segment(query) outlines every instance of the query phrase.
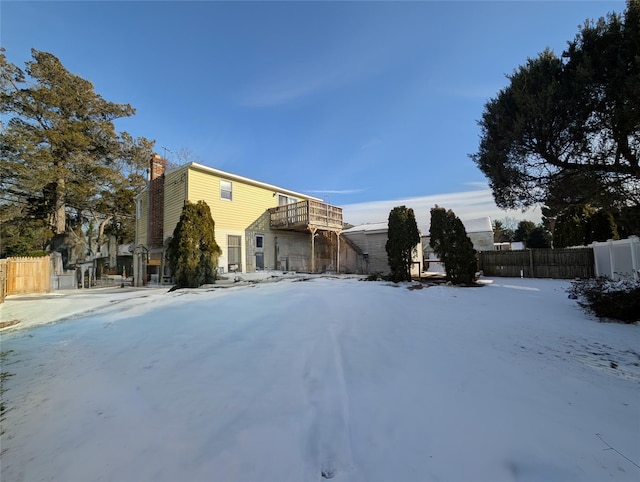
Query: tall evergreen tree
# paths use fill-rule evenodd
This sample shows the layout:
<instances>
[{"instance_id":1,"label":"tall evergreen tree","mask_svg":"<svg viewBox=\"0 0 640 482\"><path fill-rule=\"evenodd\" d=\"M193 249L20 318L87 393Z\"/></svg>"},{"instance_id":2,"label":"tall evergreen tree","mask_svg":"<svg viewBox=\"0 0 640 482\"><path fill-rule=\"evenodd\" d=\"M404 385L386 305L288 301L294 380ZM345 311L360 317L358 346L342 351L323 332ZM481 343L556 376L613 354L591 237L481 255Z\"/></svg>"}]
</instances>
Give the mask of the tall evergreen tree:
<instances>
[{"instance_id":1,"label":"tall evergreen tree","mask_svg":"<svg viewBox=\"0 0 640 482\"><path fill-rule=\"evenodd\" d=\"M561 212L557 217L553 234L553 244L555 248L587 245L595 241L605 241L609 239L619 239L617 227L614 217L611 213L603 209L596 209L588 205L575 205L569 207Z\"/></svg>"},{"instance_id":2,"label":"tall evergreen tree","mask_svg":"<svg viewBox=\"0 0 640 482\"><path fill-rule=\"evenodd\" d=\"M472 158L489 179L497 205L503 208L526 207L546 202L551 197L573 203L588 203L609 208L640 205L640 110L636 107L640 92L640 0L628 0L623 14L611 14L596 21L586 21L562 55L558 56L548 49L518 68L508 78L510 83L487 103L479 124L482 129L479 148Z\"/></svg>"},{"instance_id":3,"label":"tall evergreen tree","mask_svg":"<svg viewBox=\"0 0 640 482\"><path fill-rule=\"evenodd\" d=\"M412 252L420 241L420 234L417 225L413 209L402 206L392 208L388 218L388 238L385 246L388 258L388 263L391 270L391 277L393 281L411 281L411 272Z\"/></svg>"},{"instance_id":4,"label":"tall evergreen tree","mask_svg":"<svg viewBox=\"0 0 640 482\"><path fill-rule=\"evenodd\" d=\"M447 210L436 205L431 211L430 238L430 244L444 265L447 276L453 284L470 284L475 280L477 265L473 244L467 235L463 224L452 210Z\"/></svg>"},{"instance_id":5,"label":"tall evergreen tree","mask_svg":"<svg viewBox=\"0 0 640 482\"><path fill-rule=\"evenodd\" d=\"M529 236L536 226L534 222L526 220L521 220L518 224L514 234L514 242L522 242L526 243Z\"/></svg>"},{"instance_id":6,"label":"tall evergreen tree","mask_svg":"<svg viewBox=\"0 0 640 482\"><path fill-rule=\"evenodd\" d=\"M73 231L74 227L68 222L82 223L93 217L111 221L120 213L120 223L133 223L133 203L128 201L125 205L118 201L109 202L108 198L119 190L136 189L144 185L144 171L153 143L144 139L134 139L126 133L117 135L113 121L133 115L135 111L130 105L108 102L95 92L92 83L67 71L58 59L50 53L32 50L33 61L26 62L24 71L6 60L4 49L0 49L0 111L7 120L0 132L0 184L6 204L30 206L38 211L29 213L24 209L12 210L17 217L36 216L50 227L53 236L60 238Z\"/></svg>"},{"instance_id":7,"label":"tall evergreen tree","mask_svg":"<svg viewBox=\"0 0 640 482\"><path fill-rule=\"evenodd\" d=\"M515 234L513 230L506 227L503 221L495 220L493 223L494 239L494 243L512 242Z\"/></svg>"},{"instance_id":8,"label":"tall evergreen tree","mask_svg":"<svg viewBox=\"0 0 640 482\"><path fill-rule=\"evenodd\" d=\"M193 203L186 201L183 207L179 222L174 230L172 238L169 243L168 251L169 263L177 287L197 287L207 283L214 283L216 276L217 260L221 250L215 240L215 224L209 206L203 201Z\"/></svg>"},{"instance_id":9,"label":"tall evergreen tree","mask_svg":"<svg viewBox=\"0 0 640 482\"><path fill-rule=\"evenodd\" d=\"M560 248L585 245L589 243L588 223L595 210L589 206L584 204L570 206L564 210L557 216L553 234L553 244L555 248Z\"/></svg>"},{"instance_id":10,"label":"tall evergreen tree","mask_svg":"<svg viewBox=\"0 0 640 482\"><path fill-rule=\"evenodd\" d=\"M528 237L526 243L527 248L536 249L547 248L551 248L551 240L552 242L551 233L542 225L538 225L530 232Z\"/></svg>"},{"instance_id":11,"label":"tall evergreen tree","mask_svg":"<svg viewBox=\"0 0 640 482\"><path fill-rule=\"evenodd\" d=\"M609 212L603 209L600 209L593 213L593 214L589 219L588 225L589 237L589 243L606 241L611 239L614 240L620 239L616 222L614 217L611 212Z\"/></svg>"}]
</instances>

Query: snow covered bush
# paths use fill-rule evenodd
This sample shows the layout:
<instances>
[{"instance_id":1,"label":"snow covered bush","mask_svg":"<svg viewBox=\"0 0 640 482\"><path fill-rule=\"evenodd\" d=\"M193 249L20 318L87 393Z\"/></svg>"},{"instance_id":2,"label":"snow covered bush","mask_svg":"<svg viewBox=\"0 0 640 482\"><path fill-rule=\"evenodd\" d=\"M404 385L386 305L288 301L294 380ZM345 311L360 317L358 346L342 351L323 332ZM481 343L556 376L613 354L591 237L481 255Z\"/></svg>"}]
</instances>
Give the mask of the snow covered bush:
<instances>
[{"instance_id":1,"label":"snow covered bush","mask_svg":"<svg viewBox=\"0 0 640 482\"><path fill-rule=\"evenodd\" d=\"M575 298L582 307L593 312L600 318L607 318L628 323L640 322L640 281L628 279L613 280L607 277L598 277L598 278L574 280L568 290L570 297Z\"/></svg>"}]
</instances>

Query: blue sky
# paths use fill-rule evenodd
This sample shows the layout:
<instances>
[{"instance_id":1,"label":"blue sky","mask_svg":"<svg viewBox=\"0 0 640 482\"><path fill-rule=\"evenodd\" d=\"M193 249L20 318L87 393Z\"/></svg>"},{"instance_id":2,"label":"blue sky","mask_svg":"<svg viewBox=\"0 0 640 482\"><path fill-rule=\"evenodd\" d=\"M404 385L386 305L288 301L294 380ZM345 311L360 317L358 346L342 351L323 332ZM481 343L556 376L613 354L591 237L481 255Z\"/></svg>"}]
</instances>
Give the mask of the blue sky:
<instances>
[{"instance_id":1,"label":"blue sky","mask_svg":"<svg viewBox=\"0 0 640 482\"><path fill-rule=\"evenodd\" d=\"M53 53L71 71L93 82L97 92L109 101L129 103L138 110L134 117L116 122L118 129L156 140L156 150L170 159L186 149L202 164L320 197L345 209L345 220L354 223L385 221L391 208L402 203L415 209L421 228L428 219L428 209L436 203L454 210L462 219L490 214L492 218L540 219L539 209L526 213L497 211L484 177L467 156L477 150L480 130L477 125L485 103L508 83L504 76L548 47L560 54L585 20L624 10L624 1L284 2L19 2L1 1L1 40L9 60L23 67L33 48Z\"/></svg>"}]
</instances>

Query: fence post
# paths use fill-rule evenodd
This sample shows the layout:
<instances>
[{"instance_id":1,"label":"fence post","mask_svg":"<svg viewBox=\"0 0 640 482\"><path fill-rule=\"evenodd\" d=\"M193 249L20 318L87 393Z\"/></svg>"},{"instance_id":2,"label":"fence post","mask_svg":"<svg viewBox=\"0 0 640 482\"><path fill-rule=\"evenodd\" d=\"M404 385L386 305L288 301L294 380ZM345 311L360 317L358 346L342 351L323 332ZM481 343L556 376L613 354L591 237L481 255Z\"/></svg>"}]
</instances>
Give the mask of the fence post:
<instances>
[{"instance_id":1,"label":"fence post","mask_svg":"<svg viewBox=\"0 0 640 482\"><path fill-rule=\"evenodd\" d=\"M617 279L616 273L615 270L615 258L613 250L614 241L610 238L607 242L607 246L609 251L611 280L612 279L613 280Z\"/></svg>"},{"instance_id":2,"label":"fence post","mask_svg":"<svg viewBox=\"0 0 640 482\"><path fill-rule=\"evenodd\" d=\"M640 239L636 236L630 236L629 238L631 251L632 269L633 279L637 281L640 271L639 261L636 254L635 244L640 244Z\"/></svg>"},{"instance_id":3,"label":"fence post","mask_svg":"<svg viewBox=\"0 0 640 482\"><path fill-rule=\"evenodd\" d=\"M594 269L594 273L596 277L600 276L600 272L601 268L599 265L597 253L597 245L594 241L590 245L593 251Z\"/></svg>"},{"instance_id":4,"label":"fence post","mask_svg":"<svg viewBox=\"0 0 640 482\"><path fill-rule=\"evenodd\" d=\"M531 278L535 278L534 267L533 254L533 250L529 248L528 247L529 252L530 264L530 276Z\"/></svg>"}]
</instances>

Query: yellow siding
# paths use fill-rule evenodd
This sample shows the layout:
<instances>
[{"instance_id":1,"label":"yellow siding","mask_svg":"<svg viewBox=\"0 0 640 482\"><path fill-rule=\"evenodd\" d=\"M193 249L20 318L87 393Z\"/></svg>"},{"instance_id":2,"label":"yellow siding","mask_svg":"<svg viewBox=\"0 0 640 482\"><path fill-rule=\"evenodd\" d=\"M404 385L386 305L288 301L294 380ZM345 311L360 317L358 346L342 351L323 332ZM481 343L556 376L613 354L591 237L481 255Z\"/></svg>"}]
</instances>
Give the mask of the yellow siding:
<instances>
[{"instance_id":1,"label":"yellow siding","mask_svg":"<svg viewBox=\"0 0 640 482\"><path fill-rule=\"evenodd\" d=\"M228 236L232 235L241 237L241 271L255 269L255 253L261 250L264 254L265 268L272 269L281 265L295 266L288 269L303 269L309 262L302 263L304 256L293 249L293 245L307 247L309 242L307 233L280 233L276 235L270 234L268 209L277 206L281 194L296 200L320 200L300 193L196 164L191 163L175 170L165 173L163 223L163 237L165 241L171 236L179 220L185 200L192 202L205 201L210 208L216 227L216 240L222 251L219 261L219 266L227 270L229 266ZM136 223L136 246L147 246L149 197L148 192L144 191L136 198L142 202L139 211L140 215ZM232 200L222 199L220 195L220 180L232 182ZM264 234L265 238L265 247L257 251L253 245L256 233ZM280 253L277 260L274 255L278 249ZM291 237L291 242L283 242ZM277 241L279 235L281 243Z\"/></svg>"},{"instance_id":2,"label":"yellow siding","mask_svg":"<svg viewBox=\"0 0 640 482\"><path fill-rule=\"evenodd\" d=\"M188 183L188 199L192 202L203 200L209 205L216 227L232 231L243 231L260 217L267 209L278 205L278 198L277 194L279 191L228 178L220 177L211 173L190 169ZM221 199L220 194L220 179L232 181L232 200ZM298 196L298 200L308 199Z\"/></svg>"},{"instance_id":3,"label":"yellow siding","mask_svg":"<svg viewBox=\"0 0 640 482\"><path fill-rule=\"evenodd\" d=\"M222 173L212 172L188 165L188 200L192 202L203 200L209 205L216 228L216 241L222 251L219 261L219 266L228 270L228 235L241 236L242 254L242 271L256 269L253 265L255 256L253 252L247 254L248 244L253 240L247 240L247 231L252 237L256 224L264 224L265 219L266 210L278 206L278 194L284 194L299 201L311 198L303 195L260 183L253 184L250 179L240 179L233 175L226 176ZM232 200L222 199L220 195L220 180L230 181L232 185ZM165 230L173 223L170 228L172 232L179 219L171 220L165 219ZM272 248L268 248L267 253L266 265L273 263Z\"/></svg>"},{"instance_id":4,"label":"yellow siding","mask_svg":"<svg viewBox=\"0 0 640 482\"><path fill-rule=\"evenodd\" d=\"M165 240L173 235L173 232L179 220L184 203L187 191L187 166L165 174L164 195L163 239Z\"/></svg>"}]
</instances>

